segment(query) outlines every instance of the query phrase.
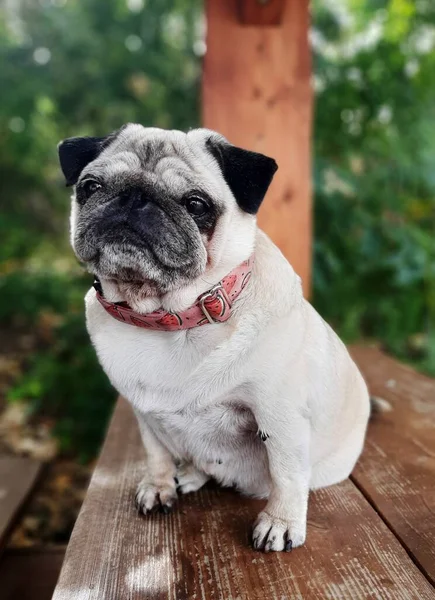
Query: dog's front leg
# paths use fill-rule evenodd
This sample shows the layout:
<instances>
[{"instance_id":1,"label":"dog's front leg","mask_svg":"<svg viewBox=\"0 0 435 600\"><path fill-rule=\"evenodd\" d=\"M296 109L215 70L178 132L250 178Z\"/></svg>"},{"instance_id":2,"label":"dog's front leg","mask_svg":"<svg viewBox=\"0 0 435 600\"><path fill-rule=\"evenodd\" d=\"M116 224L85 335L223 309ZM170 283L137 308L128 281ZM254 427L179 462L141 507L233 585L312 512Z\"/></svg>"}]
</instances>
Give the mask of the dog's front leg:
<instances>
[{"instance_id":1,"label":"dog's front leg","mask_svg":"<svg viewBox=\"0 0 435 600\"><path fill-rule=\"evenodd\" d=\"M271 490L266 507L259 515L254 525L252 540L255 549L267 551L289 551L294 547L303 545L306 535L306 525L310 475L309 447L310 439L309 421L300 414L284 414L282 403L278 405L261 406L255 413L259 429L259 435L267 449L271 482Z\"/></svg>"},{"instance_id":2,"label":"dog's front leg","mask_svg":"<svg viewBox=\"0 0 435 600\"><path fill-rule=\"evenodd\" d=\"M135 500L138 511L144 514L158 509L167 514L171 509L177 497L175 477L176 473L176 466L173 457L165 446L159 441L146 421L146 416L139 412L135 411L139 426L142 440L146 453L146 459L145 474L138 486Z\"/></svg>"}]
</instances>

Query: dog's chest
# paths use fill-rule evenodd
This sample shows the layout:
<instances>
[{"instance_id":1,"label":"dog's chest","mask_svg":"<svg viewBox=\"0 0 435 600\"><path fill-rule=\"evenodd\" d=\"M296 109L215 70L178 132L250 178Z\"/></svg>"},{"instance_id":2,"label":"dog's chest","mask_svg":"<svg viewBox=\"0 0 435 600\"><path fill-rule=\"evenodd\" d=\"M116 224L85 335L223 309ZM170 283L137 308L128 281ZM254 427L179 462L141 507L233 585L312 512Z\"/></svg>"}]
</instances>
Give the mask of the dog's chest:
<instances>
[{"instance_id":1,"label":"dog's chest","mask_svg":"<svg viewBox=\"0 0 435 600\"><path fill-rule=\"evenodd\" d=\"M153 414L147 422L151 423L156 434L175 455L181 459L193 461L199 467L210 475L214 475L231 464L239 463L243 455L254 457L258 451L263 452L262 443L257 434L257 424L252 411L238 400L224 402L195 411L190 408L170 414Z\"/></svg>"},{"instance_id":2,"label":"dog's chest","mask_svg":"<svg viewBox=\"0 0 435 600\"><path fill-rule=\"evenodd\" d=\"M221 325L193 329L186 332L168 332L148 331L129 325L121 324L102 312L91 296L87 304L88 329L102 366L115 388L123 395L128 398L135 408L144 413L165 411L174 413L192 403L196 394L204 391L201 380L206 381L211 366L214 371L225 373L225 364L220 364L213 360L212 356L214 349L225 343L228 336L225 324Z\"/></svg>"},{"instance_id":3,"label":"dog's chest","mask_svg":"<svg viewBox=\"0 0 435 600\"><path fill-rule=\"evenodd\" d=\"M225 485L236 485L243 491L263 496L267 491L268 471L265 445L257 434L257 424L249 405L255 392L242 369L228 390L228 366L237 354L232 346L226 324L200 328L192 331L188 339L182 334L149 332L128 325L124 326L101 312L100 307L89 301L87 305L88 328L101 363L115 388L131 402L160 440L176 458L193 462L197 467Z\"/></svg>"}]
</instances>

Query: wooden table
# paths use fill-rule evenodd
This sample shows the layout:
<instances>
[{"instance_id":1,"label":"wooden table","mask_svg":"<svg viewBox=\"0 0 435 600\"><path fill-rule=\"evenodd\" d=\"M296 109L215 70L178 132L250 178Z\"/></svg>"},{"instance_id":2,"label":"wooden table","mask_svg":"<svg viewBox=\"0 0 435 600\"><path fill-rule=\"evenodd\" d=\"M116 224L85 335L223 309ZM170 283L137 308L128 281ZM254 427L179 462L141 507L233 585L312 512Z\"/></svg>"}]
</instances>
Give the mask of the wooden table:
<instances>
[{"instance_id":1,"label":"wooden table","mask_svg":"<svg viewBox=\"0 0 435 600\"><path fill-rule=\"evenodd\" d=\"M364 453L351 478L341 484L312 493L309 510L308 538L305 546L288 553L255 553L248 544L250 526L263 502L245 498L232 491L209 486L200 492L181 497L177 509L169 516L139 517L134 507L135 487L141 476L144 457L136 424L129 406L121 399L117 405L103 450L70 542L61 574L54 596L54 600L137 600L141 599L208 600L380 599L409 600L435 599L435 381L418 374L372 348L357 347L352 351L368 382L371 392L389 401L393 410L375 416L370 426Z\"/></svg>"}]
</instances>

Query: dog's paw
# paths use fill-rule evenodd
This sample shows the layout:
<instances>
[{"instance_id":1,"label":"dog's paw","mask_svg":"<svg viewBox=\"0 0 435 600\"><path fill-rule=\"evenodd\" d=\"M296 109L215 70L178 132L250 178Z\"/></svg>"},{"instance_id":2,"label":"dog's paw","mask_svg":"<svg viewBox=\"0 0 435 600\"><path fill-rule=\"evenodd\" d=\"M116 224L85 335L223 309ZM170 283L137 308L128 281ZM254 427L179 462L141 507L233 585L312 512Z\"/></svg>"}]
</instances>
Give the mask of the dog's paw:
<instances>
[{"instance_id":1,"label":"dog's paw","mask_svg":"<svg viewBox=\"0 0 435 600\"><path fill-rule=\"evenodd\" d=\"M288 521L274 517L263 511L259 515L253 527L252 540L254 549L266 552L273 551L284 551L288 552L295 548L304 544L306 536L306 523L298 523L288 519Z\"/></svg>"},{"instance_id":2,"label":"dog's paw","mask_svg":"<svg viewBox=\"0 0 435 600\"><path fill-rule=\"evenodd\" d=\"M176 478L177 488L181 493L186 494L190 492L194 492L198 490L206 483L209 478L204 472L200 471L191 463L184 463L177 468Z\"/></svg>"},{"instance_id":3,"label":"dog's paw","mask_svg":"<svg viewBox=\"0 0 435 600\"><path fill-rule=\"evenodd\" d=\"M138 486L135 498L135 503L139 514L147 514L158 510L166 514L170 512L177 498L177 494L175 482L172 477L163 479L153 479L146 475L141 481Z\"/></svg>"}]
</instances>

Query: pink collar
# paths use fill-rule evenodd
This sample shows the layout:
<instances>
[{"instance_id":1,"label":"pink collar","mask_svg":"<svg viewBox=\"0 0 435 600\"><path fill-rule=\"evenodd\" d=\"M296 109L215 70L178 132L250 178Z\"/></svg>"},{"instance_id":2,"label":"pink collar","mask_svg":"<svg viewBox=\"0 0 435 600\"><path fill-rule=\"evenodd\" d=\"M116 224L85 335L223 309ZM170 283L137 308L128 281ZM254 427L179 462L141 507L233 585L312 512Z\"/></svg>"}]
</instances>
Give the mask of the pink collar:
<instances>
[{"instance_id":1,"label":"pink collar","mask_svg":"<svg viewBox=\"0 0 435 600\"><path fill-rule=\"evenodd\" d=\"M140 314L131 309L125 302L115 303L107 301L102 294L101 284L97 279L94 285L98 301L110 315L119 321L142 328L155 330L174 331L189 329L209 323L218 323L227 321L231 315L232 304L238 297L248 282L251 276L254 259L253 254L251 257L233 270L216 285L199 297L194 305L184 311L177 313L168 312L162 309L146 314Z\"/></svg>"}]
</instances>

